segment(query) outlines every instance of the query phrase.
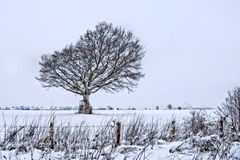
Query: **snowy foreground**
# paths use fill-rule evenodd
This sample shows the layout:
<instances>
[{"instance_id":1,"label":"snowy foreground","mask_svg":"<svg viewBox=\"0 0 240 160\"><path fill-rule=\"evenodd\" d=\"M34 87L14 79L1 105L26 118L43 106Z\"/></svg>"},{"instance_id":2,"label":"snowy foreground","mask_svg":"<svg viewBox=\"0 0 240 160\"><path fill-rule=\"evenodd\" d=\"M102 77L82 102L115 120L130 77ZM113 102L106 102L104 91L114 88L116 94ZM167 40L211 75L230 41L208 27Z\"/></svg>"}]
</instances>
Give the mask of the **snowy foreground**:
<instances>
[{"instance_id":1,"label":"snowy foreground","mask_svg":"<svg viewBox=\"0 0 240 160\"><path fill-rule=\"evenodd\" d=\"M217 126L214 130L214 124L217 124L217 115L215 115L215 110L208 110L200 113L207 117L200 123L207 124L205 129L200 129L199 133L191 134L191 126L188 120L192 120L193 111L187 110L114 110L94 111L94 115L83 115L75 114L76 111L58 111L54 112L48 111L19 111L7 110L2 112L0 123L0 145L1 149L0 154L0 159L80 159L104 159L109 160L114 159L118 160L129 159L136 159L163 160L168 159L172 160L177 159L188 160L197 159L240 159L238 145L238 141L229 145L217 135ZM51 117L54 124L54 138L55 148L50 150L47 139L43 137L49 135L49 125ZM112 147L115 136L115 122L121 122L121 136L120 145L116 147ZM213 127L210 128L209 122L213 122ZM225 152L232 156L224 156ZM211 153L217 153L214 155Z\"/></svg>"}]
</instances>

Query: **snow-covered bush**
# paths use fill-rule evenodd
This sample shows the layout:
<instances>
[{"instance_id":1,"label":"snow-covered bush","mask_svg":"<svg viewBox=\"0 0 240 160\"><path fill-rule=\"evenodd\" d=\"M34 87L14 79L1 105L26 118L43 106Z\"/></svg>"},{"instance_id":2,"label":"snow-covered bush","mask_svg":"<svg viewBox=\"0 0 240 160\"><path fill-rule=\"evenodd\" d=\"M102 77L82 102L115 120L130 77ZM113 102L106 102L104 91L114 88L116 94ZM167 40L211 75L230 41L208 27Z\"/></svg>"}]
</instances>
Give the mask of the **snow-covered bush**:
<instances>
[{"instance_id":1,"label":"snow-covered bush","mask_svg":"<svg viewBox=\"0 0 240 160\"><path fill-rule=\"evenodd\" d=\"M200 133L206 136L207 135L211 135L216 133L217 127L218 124L208 116L205 110L193 110L190 112L191 116L184 119L184 121L181 125L181 129L178 130L182 133L180 133L182 139L185 139L198 134L199 133Z\"/></svg>"},{"instance_id":2,"label":"snow-covered bush","mask_svg":"<svg viewBox=\"0 0 240 160\"><path fill-rule=\"evenodd\" d=\"M175 118L173 116L172 120L169 121L164 124L160 125L159 132L160 130L159 135L159 139L161 139L169 142L173 141L177 141L177 140L181 139L181 131L180 133L181 126L180 126L181 124L176 122Z\"/></svg>"},{"instance_id":3,"label":"snow-covered bush","mask_svg":"<svg viewBox=\"0 0 240 160\"><path fill-rule=\"evenodd\" d=\"M193 154L193 160L200 160L204 159L213 160L229 160L235 158L233 157L238 157L237 151L239 144L230 143L232 142L227 138L220 138L219 135L215 134L207 136L205 136L200 133L187 139L181 144L177 146L172 147L169 151L170 153L181 154Z\"/></svg>"},{"instance_id":4,"label":"snow-covered bush","mask_svg":"<svg viewBox=\"0 0 240 160\"><path fill-rule=\"evenodd\" d=\"M145 121L141 115L136 116L136 114L125 126L125 130L123 131L124 135L123 137L124 141L125 144L134 145L142 145L142 146L150 143L154 143L157 140L159 132L159 125L158 121L152 121L148 123L146 122Z\"/></svg>"},{"instance_id":5,"label":"snow-covered bush","mask_svg":"<svg viewBox=\"0 0 240 160\"><path fill-rule=\"evenodd\" d=\"M240 87L237 87L231 91L228 92L228 96L225 100L225 101L222 105L222 106L218 108L218 112L217 112L220 116L225 118L226 119L226 123L228 127L228 131L229 130L232 132L239 132L240 130Z\"/></svg>"}]
</instances>

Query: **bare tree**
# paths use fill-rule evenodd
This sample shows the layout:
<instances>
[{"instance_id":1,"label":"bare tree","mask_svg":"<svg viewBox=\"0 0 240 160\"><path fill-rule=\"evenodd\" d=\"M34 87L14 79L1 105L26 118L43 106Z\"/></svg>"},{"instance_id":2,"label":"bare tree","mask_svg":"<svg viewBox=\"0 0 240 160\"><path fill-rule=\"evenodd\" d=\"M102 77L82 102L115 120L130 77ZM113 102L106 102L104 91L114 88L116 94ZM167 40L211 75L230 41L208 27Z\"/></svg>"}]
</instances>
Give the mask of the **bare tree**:
<instances>
[{"instance_id":1,"label":"bare tree","mask_svg":"<svg viewBox=\"0 0 240 160\"><path fill-rule=\"evenodd\" d=\"M226 121L229 126L230 128L231 126L231 130L235 132L240 132L240 87L237 87L231 91L228 92L228 96L225 101L225 104L224 102L220 108L219 106L218 115L219 113L222 117L226 118Z\"/></svg>"},{"instance_id":2,"label":"bare tree","mask_svg":"<svg viewBox=\"0 0 240 160\"><path fill-rule=\"evenodd\" d=\"M42 82L42 87L59 87L71 92L83 96L83 103L79 108L79 113L92 114L92 107L90 103L89 96L92 94L102 90L109 92L117 92L126 89L130 91L137 86L137 82L145 75L141 71L141 62L145 52L139 40L134 36L132 32L128 31L120 27L113 27L113 25L104 22L97 24L95 30L87 30L86 34L80 37L79 41L74 45L69 45L60 51L56 51L51 55L46 54L42 56L40 64L41 68L40 71L40 75L37 79Z\"/></svg>"}]
</instances>

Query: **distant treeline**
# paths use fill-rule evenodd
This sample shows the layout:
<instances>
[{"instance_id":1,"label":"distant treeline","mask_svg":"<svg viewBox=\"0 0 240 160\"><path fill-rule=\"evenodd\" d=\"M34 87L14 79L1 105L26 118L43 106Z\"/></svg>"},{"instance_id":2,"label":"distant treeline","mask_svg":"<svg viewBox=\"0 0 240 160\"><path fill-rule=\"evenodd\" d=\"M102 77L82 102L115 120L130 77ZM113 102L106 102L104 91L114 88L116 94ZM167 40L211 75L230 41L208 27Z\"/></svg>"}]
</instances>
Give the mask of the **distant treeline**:
<instances>
[{"instance_id":1,"label":"distant treeline","mask_svg":"<svg viewBox=\"0 0 240 160\"><path fill-rule=\"evenodd\" d=\"M57 107L44 107L40 106L42 107L34 106L14 106L10 107L0 107L0 110L76 110L79 108L76 106L77 107L67 106L61 107L63 106Z\"/></svg>"},{"instance_id":2,"label":"distant treeline","mask_svg":"<svg viewBox=\"0 0 240 160\"><path fill-rule=\"evenodd\" d=\"M27 106L23 106L23 105L21 106L4 107L0 107L0 110L78 110L78 106L67 106L61 107L63 106L57 107L49 107ZM169 107L169 106L165 108L161 108L157 106L157 107L141 108L139 109L138 107L138 110L171 110L185 110L194 109L198 110L201 109L210 110L215 108L205 107L201 107L203 108L197 107ZM126 107L128 108L120 107L114 107L108 106L106 107L100 107L93 109L96 110L137 110L137 108L133 107Z\"/></svg>"}]
</instances>

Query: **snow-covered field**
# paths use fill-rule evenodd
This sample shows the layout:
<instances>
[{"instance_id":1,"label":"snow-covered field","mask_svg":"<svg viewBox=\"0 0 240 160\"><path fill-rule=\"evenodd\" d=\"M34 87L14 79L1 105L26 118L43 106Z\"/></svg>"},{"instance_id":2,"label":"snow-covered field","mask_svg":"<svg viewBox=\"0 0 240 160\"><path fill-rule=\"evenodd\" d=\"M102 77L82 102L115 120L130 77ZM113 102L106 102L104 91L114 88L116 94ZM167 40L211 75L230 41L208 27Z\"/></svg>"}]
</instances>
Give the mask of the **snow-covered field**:
<instances>
[{"instance_id":1,"label":"snow-covered field","mask_svg":"<svg viewBox=\"0 0 240 160\"><path fill-rule=\"evenodd\" d=\"M177 123L183 122L186 118L191 116L191 110L95 110L93 115L88 115L76 114L76 111L31 111L9 110L2 110L1 113L0 128L3 133L3 126L9 126L13 124L22 125L30 125L33 121L42 123L39 125L47 125L49 119L53 114L55 118L55 126L61 125L72 126L78 125L84 122L84 124L92 127L97 126L104 126L107 122L112 121L119 121L124 124L130 121L135 116L141 116L145 122L149 123L158 121L160 124L171 123L171 120L175 119ZM146 159L153 160L178 159L188 160L193 159L194 154L188 153L170 153L169 150L174 147L176 147L183 143L181 140L177 141L169 142L159 139L155 145L147 147L144 153L146 155ZM35 149L30 152L26 153L21 153L16 156L16 151L0 151L0 158L3 159L30 159L31 157L35 157L35 159L39 159L43 154L43 152L39 150ZM117 150L114 160L115 159L119 160L123 159L127 155L120 153L125 149L131 147L124 144L115 149ZM65 159L62 152L52 152L50 159ZM139 152L144 148L134 145L133 146L133 151L128 152L130 159L134 159L130 156L138 153L138 147L139 147ZM216 117L215 110L206 110L205 113L211 117ZM1 138L3 135L1 132Z\"/></svg>"},{"instance_id":2,"label":"snow-covered field","mask_svg":"<svg viewBox=\"0 0 240 160\"><path fill-rule=\"evenodd\" d=\"M191 110L94 110L94 114L90 115L76 114L77 111L72 110L68 111L47 111L43 110L37 111L26 110L28 111L20 110L2 110L0 117L0 126L3 126L5 122L8 126L16 121L19 125L23 125L29 122L41 120L43 123L47 121L51 115L54 115L56 124L66 124L70 122L71 125L77 125L82 122L86 122L86 124L93 126L103 125L110 120L128 121L128 120L137 115L141 115L147 121L157 120L163 123L170 121L174 118L178 121L182 121L182 120L190 115ZM206 110L207 114L213 117L215 116L215 110Z\"/></svg>"}]
</instances>

